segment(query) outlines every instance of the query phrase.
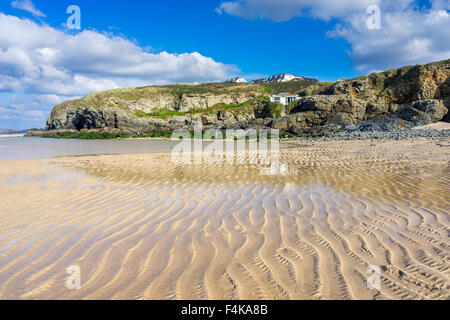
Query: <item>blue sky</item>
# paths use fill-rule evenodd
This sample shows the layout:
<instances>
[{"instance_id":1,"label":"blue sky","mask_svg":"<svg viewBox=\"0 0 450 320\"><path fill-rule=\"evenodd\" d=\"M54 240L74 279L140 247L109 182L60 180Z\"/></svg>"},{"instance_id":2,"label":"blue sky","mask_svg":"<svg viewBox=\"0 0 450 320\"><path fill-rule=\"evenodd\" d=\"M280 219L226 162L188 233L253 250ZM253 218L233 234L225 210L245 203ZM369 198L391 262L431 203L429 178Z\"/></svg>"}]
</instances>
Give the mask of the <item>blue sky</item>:
<instances>
[{"instance_id":1,"label":"blue sky","mask_svg":"<svg viewBox=\"0 0 450 320\"><path fill-rule=\"evenodd\" d=\"M288 72L326 79L336 79L342 76L348 77L355 76L360 73L353 70L351 60L346 52L352 48L344 39L328 39L326 34L333 22L327 22L305 18L279 23L268 20L251 21L224 14L220 15L214 10L220 6L221 1L208 0L192 1L170 0L159 1L137 0L124 1L96 0L58 1L34 0L35 7L45 13L48 17L39 19L54 27L59 27L67 20L66 8L75 2L81 9L83 29L92 29L119 34L136 42L141 47L150 47L155 51L166 51L172 53L179 53L196 51L223 63L237 66L244 76L265 75ZM34 17L27 12L13 8L7 0L0 5L0 11L10 14L29 18Z\"/></svg>"},{"instance_id":2,"label":"blue sky","mask_svg":"<svg viewBox=\"0 0 450 320\"><path fill-rule=\"evenodd\" d=\"M65 1L43 0L3 0L0 4L0 127L43 127L51 109L57 103L100 90L128 86L182 82L220 81L239 74L249 79L285 72L328 80L354 77L374 71L450 58L450 0L425 1L403 0L396 1L380 0L214 0L192 1L168 0L162 1L130 0L126 1L86 0ZM68 30L65 25L67 18L66 9L71 3L81 7L81 31ZM380 6L381 28L373 30L367 28L367 7L373 4Z\"/></svg>"}]
</instances>

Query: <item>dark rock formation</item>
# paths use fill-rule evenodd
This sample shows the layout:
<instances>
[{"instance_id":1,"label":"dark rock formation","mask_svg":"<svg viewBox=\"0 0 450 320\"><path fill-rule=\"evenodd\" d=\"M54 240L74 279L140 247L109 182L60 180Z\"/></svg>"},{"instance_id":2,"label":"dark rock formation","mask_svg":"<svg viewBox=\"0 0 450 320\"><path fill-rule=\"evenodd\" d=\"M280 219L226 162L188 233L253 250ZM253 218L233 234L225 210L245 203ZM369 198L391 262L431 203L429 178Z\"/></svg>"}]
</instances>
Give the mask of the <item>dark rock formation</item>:
<instances>
[{"instance_id":1,"label":"dark rock formation","mask_svg":"<svg viewBox=\"0 0 450 320\"><path fill-rule=\"evenodd\" d=\"M411 104L405 106L395 113L399 118L403 120L408 121L418 126L422 125L426 125L432 123L442 120L448 111L441 100L431 99L416 101Z\"/></svg>"},{"instance_id":2,"label":"dark rock formation","mask_svg":"<svg viewBox=\"0 0 450 320\"><path fill-rule=\"evenodd\" d=\"M354 124L363 120L365 115L367 104L366 102L353 97L349 95L339 95L335 96L315 96L303 98L300 99L296 107L291 110L291 114L300 113L304 115L305 126L318 126L326 124L337 124L344 122L351 124Z\"/></svg>"}]
</instances>

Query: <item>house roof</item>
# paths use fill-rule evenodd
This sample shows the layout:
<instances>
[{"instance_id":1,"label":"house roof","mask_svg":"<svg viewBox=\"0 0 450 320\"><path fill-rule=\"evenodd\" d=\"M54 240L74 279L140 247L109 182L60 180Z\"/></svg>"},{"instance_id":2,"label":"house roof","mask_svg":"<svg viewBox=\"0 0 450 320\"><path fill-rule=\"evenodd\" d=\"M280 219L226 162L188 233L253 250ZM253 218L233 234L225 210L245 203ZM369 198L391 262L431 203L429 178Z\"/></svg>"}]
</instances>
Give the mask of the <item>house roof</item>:
<instances>
[{"instance_id":1,"label":"house roof","mask_svg":"<svg viewBox=\"0 0 450 320\"><path fill-rule=\"evenodd\" d=\"M277 95L273 95L271 96L278 97L298 97L296 96L298 95L289 93L285 92L282 92L284 93L275 94Z\"/></svg>"}]
</instances>

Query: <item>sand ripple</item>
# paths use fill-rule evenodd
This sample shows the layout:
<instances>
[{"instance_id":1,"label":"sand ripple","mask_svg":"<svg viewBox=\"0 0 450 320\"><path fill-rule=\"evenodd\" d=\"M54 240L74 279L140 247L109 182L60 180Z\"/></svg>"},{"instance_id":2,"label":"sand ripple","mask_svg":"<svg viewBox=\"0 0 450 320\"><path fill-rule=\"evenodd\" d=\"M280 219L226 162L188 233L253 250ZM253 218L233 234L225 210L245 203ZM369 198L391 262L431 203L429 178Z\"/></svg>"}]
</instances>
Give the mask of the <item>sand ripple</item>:
<instances>
[{"instance_id":1,"label":"sand ripple","mask_svg":"<svg viewBox=\"0 0 450 320\"><path fill-rule=\"evenodd\" d=\"M425 139L412 142L385 142L323 143L303 145L282 152L282 161L292 169L290 175L265 176L257 165L173 165L168 155L114 155L40 160L3 161L0 171L0 183L3 195L0 215L0 299L361 299L450 299L449 148ZM66 268L72 265L81 267L82 289L70 291L65 286ZM381 291L366 289L367 267L373 265L381 267Z\"/></svg>"}]
</instances>

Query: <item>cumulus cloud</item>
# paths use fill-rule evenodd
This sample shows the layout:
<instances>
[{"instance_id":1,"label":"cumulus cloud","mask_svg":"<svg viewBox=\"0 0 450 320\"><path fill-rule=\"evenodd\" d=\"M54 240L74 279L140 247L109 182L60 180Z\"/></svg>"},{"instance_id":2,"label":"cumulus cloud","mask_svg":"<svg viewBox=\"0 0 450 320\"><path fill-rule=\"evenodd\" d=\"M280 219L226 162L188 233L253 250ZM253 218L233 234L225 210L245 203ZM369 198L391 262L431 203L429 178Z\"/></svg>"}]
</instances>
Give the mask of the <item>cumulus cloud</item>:
<instances>
[{"instance_id":1,"label":"cumulus cloud","mask_svg":"<svg viewBox=\"0 0 450 320\"><path fill-rule=\"evenodd\" d=\"M435 4L429 9L418 11L413 1L403 1L404 7L393 7L386 3L381 7L381 30L368 30L366 23L366 17L359 15L349 16L344 22L328 34L332 36L345 38L353 47L349 53L355 65L359 71L375 71L407 65L419 64L446 59L450 58L450 15L448 11L442 8L448 7L449 2L441 1L439 5Z\"/></svg>"},{"instance_id":2,"label":"cumulus cloud","mask_svg":"<svg viewBox=\"0 0 450 320\"><path fill-rule=\"evenodd\" d=\"M352 48L349 53L357 70L364 72L379 70L411 64L423 63L450 58L450 16L448 10L450 10L450 0L433 0L427 7L413 0L236 0L223 2L217 10L221 14L225 13L247 19L269 19L277 22L286 21L296 17L301 16L324 20L337 19L337 23L328 34L329 36L344 38L351 44ZM369 5L378 5L381 10L381 29L370 30L367 26L367 9Z\"/></svg>"},{"instance_id":3,"label":"cumulus cloud","mask_svg":"<svg viewBox=\"0 0 450 320\"><path fill-rule=\"evenodd\" d=\"M35 7L31 0L16 0L11 3L12 7L15 8L19 9L24 10L31 13L35 16L40 17L46 17L46 15Z\"/></svg>"},{"instance_id":4,"label":"cumulus cloud","mask_svg":"<svg viewBox=\"0 0 450 320\"><path fill-rule=\"evenodd\" d=\"M80 94L101 89L107 89L130 84L163 83L222 80L226 78L230 67L215 61L196 52L179 54L172 54L165 52L155 54L146 52L140 47L127 39L109 34L86 30L74 35L28 20L6 15L0 13L0 29L7 32L0 32L0 90L11 90L37 93Z\"/></svg>"},{"instance_id":5,"label":"cumulus cloud","mask_svg":"<svg viewBox=\"0 0 450 320\"><path fill-rule=\"evenodd\" d=\"M65 97L82 96L92 92L123 87L180 82L201 82L227 79L229 72L235 71L232 67L215 61L196 52L175 54L165 52L157 53L148 52L129 40L109 33L102 33L90 30L85 30L79 33L71 34L44 24L0 13L0 74L0 92L13 92L35 95L41 103L49 103L46 106L47 112L53 105L50 100L41 98L49 96ZM14 113L19 116L22 111L14 101L9 104L11 109L15 105L20 112Z\"/></svg>"}]
</instances>

